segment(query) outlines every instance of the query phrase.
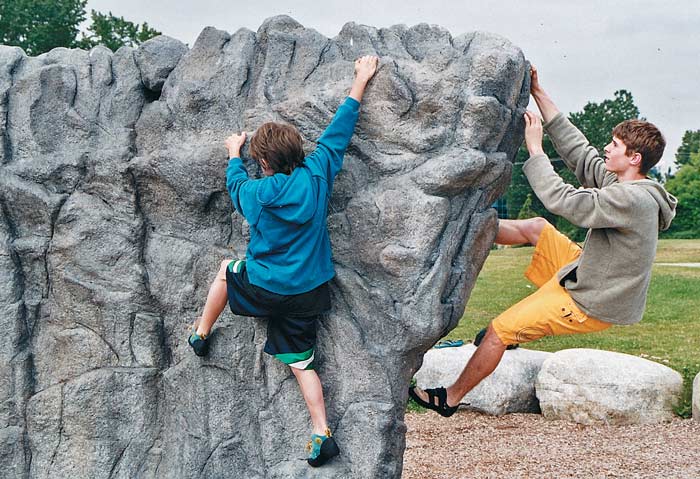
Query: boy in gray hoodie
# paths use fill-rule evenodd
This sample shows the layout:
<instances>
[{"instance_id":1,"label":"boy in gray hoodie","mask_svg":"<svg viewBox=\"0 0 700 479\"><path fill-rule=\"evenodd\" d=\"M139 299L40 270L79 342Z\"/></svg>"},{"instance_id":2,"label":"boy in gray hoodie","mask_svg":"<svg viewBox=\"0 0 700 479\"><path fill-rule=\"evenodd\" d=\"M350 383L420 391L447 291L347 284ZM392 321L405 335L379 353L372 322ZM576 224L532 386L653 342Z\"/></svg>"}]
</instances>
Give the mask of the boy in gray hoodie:
<instances>
[{"instance_id":1,"label":"boy in gray hoodie","mask_svg":"<svg viewBox=\"0 0 700 479\"><path fill-rule=\"evenodd\" d=\"M661 158L665 145L664 137L654 125L645 121L629 120L616 125L602 158L584 136L559 110L539 84L537 72L533 65L531 75L531 92L546 123L544 127L565 163L576 175L583 189L566 184L553 168L542 148L543 127L538 116L528 111L525 115L525 138L530 157L522 168L537 196L548 210L581 227L589 228L583 248L570 240L542 218L500 221L496 242L509 245L529 243L535 246L532 260L525 274L539 289L494 319L488 328L478 348L455 383L447 388L426 389L410 388L409 393L418 403L447 417L456 411L461 398L497 367L506 348L510 345L531 341L545 336L601 331L615 324L633 324L642 320L659 231L668 228L675 214L676 200L658 183L645 176Z\"/></svg>"}]
</instances>

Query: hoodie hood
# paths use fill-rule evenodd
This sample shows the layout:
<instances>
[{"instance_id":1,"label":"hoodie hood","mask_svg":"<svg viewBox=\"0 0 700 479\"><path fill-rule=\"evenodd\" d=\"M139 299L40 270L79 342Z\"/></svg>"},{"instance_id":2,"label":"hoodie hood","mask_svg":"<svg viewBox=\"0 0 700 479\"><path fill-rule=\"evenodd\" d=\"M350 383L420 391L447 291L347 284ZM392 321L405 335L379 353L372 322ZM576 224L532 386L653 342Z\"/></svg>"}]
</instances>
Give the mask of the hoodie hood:
<instances>
[{"instance_id":1,"label":"hoodie hood","mask_svg":"<svg viewBox=\"0 0 700 479\"><path fill-rule=\"evenodd\" d=\"M643 180L639 180L638 184L644 188L655 200L659 207L659 229L663 231L668 229L676 213L677 199L672 195L666 191L662 185L655 181L650 179Z\"/></svg>"},{"instance_id":2,"label":"hoodie hood","mask_svg":"<svg viewBox=\"0 0 700 479\"><path fill-rule=\"evenodd\" d=\"M318 202L318 187L312 176L311 171L303 165L294 169L290 175L278 173L264 179L257 191L257 199L269 214L286 222L297 224L304 224L313 218Z\"/></svg>"}]
</instances>

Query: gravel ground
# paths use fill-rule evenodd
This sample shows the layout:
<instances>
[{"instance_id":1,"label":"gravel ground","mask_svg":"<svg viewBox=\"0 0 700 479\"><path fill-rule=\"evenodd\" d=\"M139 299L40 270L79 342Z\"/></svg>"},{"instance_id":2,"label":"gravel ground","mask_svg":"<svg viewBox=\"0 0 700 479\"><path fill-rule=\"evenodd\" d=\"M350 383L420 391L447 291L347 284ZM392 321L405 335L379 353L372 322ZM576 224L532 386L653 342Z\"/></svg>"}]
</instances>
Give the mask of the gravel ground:
<instances>
[{"instance_id":1,"label":"gravel ground","mask_svg":"<svg viewBox=\"0 0 700 479\"><path fill-rule=\"evenodd\" d=\"M465 411L460 411L450 418L443 418L432 412L406 414L407 444L404 460L403 479L446 478L624 478L700 478L700 421L676 419L671 423L656 425L614 426L585 426L563 421L550 421L537 414L514 414L498 417Z\"/></svg>"}]
</instances>

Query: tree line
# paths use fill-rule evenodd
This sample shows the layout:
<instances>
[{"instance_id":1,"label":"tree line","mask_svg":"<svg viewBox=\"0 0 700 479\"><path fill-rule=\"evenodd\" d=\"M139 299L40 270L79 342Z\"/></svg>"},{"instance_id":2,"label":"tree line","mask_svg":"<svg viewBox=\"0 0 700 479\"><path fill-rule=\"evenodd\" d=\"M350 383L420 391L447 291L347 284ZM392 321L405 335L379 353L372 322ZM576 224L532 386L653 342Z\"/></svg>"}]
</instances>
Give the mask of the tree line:
<instances>
[{"instance_id":1,"label":"tree line","mask_svg":"<svg viewBox=\"0 0 700 479\"><path fill-rule=\"evenodd\" d=\"M104 45L114 51L123 46L135 46L153 37L162 34L145 23L136 24L122 17L118 17L109 12L105 14L91 9L89 25L86 32L80 32L80 26L87 18L86 8L87 0L0 0L0 44L19 46L29 55L36 56L58 47L89 49L97 45Z\"/></svg>"}]
</instances>

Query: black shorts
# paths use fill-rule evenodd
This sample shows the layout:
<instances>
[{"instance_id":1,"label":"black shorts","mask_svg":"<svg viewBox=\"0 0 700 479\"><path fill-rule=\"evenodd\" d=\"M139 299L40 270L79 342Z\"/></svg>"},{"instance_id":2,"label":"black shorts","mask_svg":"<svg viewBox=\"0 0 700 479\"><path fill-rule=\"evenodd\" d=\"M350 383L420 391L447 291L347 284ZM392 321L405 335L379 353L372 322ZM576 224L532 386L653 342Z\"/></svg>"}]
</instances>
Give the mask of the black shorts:
<instances>
[{"instance_id":1,"label":"black shorts","mask_svg":"<svg viewBox=\"0 0 700 479\"><path fill-rule=\"evenodd\" d=\"M314 369L314 354L317 322L321 314L330 309L330 294L328 284L324 283L311 291L295 295L280 295L251 284L248 277L244 259L230 262L226 272L228 300L232 312L237 315L267 318L267 339L264 351L290 366L299 369Z\"/></svg>"}]
</instances>

